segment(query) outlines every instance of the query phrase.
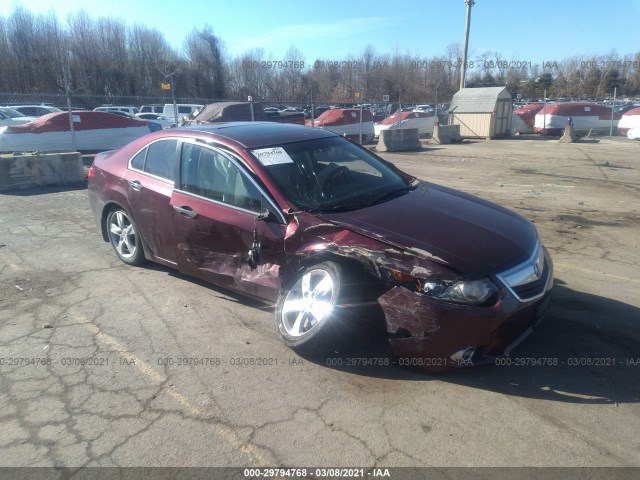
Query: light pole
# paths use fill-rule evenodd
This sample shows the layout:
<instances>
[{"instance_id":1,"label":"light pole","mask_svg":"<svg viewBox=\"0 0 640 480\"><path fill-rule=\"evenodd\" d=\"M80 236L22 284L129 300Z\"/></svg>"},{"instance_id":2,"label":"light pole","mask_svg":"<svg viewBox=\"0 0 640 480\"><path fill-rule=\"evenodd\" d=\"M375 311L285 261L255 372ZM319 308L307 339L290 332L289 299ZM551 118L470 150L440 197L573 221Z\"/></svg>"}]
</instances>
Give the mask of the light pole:
<instances>
[{"instance_id":1,"label":"light pole","mask_svg":"<svg viewBox=\"0 0 640 480\"><path fill-rule=\"evenodd\" d=\"M460 89L464 88L465 84L466 67L467 63L468 48L469 32L470 28L471 12L471 7L473 7L475 3L475 0L463 0L467 8L466 11L465 36L463 51L462 65L460 81Z\"/></svg>"}]
</instances>

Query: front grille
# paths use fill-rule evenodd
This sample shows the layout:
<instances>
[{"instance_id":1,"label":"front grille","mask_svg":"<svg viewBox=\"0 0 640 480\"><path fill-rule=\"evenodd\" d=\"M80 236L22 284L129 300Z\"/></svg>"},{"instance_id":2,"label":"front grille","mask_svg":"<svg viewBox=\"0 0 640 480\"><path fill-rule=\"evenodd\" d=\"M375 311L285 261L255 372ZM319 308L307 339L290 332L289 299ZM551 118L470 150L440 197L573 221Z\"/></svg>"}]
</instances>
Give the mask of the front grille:
<instances>
[{"instance_id":1,"label":"front grille","mask_svg":"<svg viewBox=\"0 0 640 480\"><path fill-rule=\"evenodd\" d=\"M541 277L538 279L529 283L512 287L512 290L521 301L525 301L544 293L548 281L549 273L549 268L547 259L545 257L543 271Z\"/></svg>"},{"instance_id":2,"label":"front grille","mask_svg":"<svg viewBox=\"0 0 640 480\"><path fill-rule=\"evenodd\" d=\"M497 275L497 277L518 300L522 302L530 301L539 298L544 294L552 276L552 267L550 261L545 253L544 247L538 242L530 258L523 263L509 270Z\"/></svg>"}]
</instances>

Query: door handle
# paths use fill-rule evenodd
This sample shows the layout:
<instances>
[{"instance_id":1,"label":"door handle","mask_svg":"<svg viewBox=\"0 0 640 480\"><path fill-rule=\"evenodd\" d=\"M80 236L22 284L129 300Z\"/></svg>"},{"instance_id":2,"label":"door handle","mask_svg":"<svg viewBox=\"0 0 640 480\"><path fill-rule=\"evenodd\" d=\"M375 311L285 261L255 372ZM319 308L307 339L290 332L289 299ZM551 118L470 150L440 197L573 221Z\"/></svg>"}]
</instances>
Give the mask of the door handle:
<instances>
[{"instance_id":1,"label":"door handle","mask_svg":"<svg viewBox=\"0 0 640 480\"><path fill-rule=\"evenodd\" d=\"M196 217L198 215L196 211L195 211L190 207L187 206L183 207L174 205L173 208L178 212L183 215L187 217L192 218Z\"/></svg>"},{"instance_id":2,"label":"door handle","mask_svg":"<svg viewBox=\"0 0 640 480\"><path fill-rule=\"evenodd\" d=\"M136 180L132 180L128 181L129 186L133 188L134 190L139 191L143 188L143 187L140 181Z\"/></svg>"}]
</instances>

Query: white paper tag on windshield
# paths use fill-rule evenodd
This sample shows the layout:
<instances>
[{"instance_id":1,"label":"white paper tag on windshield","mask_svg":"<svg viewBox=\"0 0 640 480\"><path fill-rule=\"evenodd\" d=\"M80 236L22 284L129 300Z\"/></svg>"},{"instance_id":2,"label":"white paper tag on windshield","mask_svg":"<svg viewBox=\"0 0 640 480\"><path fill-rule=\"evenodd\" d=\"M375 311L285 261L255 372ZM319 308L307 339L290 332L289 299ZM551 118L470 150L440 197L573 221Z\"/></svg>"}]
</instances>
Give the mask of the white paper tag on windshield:
<instances>
[{"instance_id":1,"label":"white paper tag on windshield","mask_svg":"<svg viewBox=\"0 0 640 480\"><path fill-rule=\"evenodd\" d=\"M289 163L294 163L292 159L282 147L274 147L272 148L255 149L251 151L261 163L266 166Z\"/></svg>"}]
</instances>

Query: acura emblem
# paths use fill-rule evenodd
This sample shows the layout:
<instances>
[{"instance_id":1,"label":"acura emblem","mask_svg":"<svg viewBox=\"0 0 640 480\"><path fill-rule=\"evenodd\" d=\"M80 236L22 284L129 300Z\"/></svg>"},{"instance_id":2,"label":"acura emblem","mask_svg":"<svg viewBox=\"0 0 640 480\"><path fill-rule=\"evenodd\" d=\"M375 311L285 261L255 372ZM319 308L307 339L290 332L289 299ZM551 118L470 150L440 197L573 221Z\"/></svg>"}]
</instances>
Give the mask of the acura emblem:
<instances>
[{"instance_id":1,"label":"acura emblem","mask_svg":"<svg viewBox=\"0 0 640 480\"><path fill-rule=\"evenodd\" d=\"M535 264L534 262L533 268L536 278L541 278L542 273L544 265L544 257L541 251L536 262Z\"/></svg>"}]
</instances>

